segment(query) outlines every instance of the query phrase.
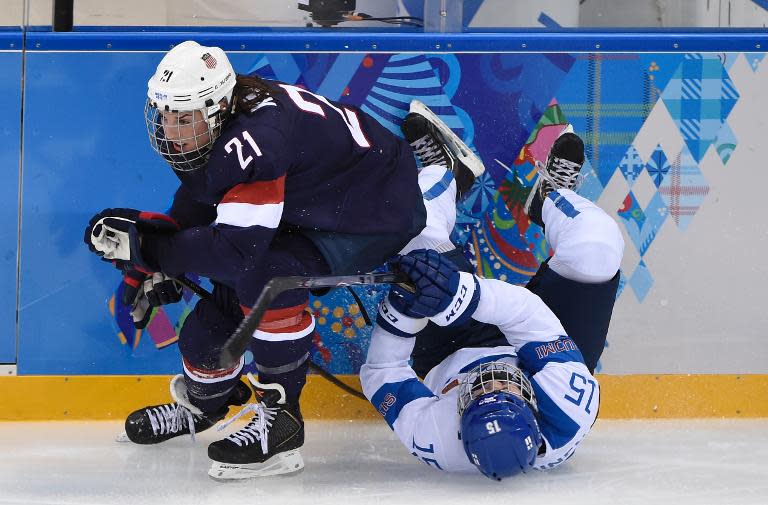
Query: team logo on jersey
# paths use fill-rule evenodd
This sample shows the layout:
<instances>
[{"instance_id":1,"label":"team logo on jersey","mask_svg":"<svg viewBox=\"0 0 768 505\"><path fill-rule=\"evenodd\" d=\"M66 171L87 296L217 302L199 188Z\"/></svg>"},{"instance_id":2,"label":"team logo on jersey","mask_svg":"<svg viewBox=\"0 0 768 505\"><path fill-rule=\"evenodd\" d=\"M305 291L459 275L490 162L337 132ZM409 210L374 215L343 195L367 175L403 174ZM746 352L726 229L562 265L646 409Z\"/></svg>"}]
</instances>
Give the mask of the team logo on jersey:
<instances>
[{"instance_id":1,"label":"team logo on jersey","mask_svg":"<svg viewBox=\"0 0 768 505\"><path fill-rule=\"evenodd\" d=\"M207 68L211 69L215 68L217 64L217 60L209 53L205 53L202 57L202 59L204 62Z\"/></svg>"}]
</instances>

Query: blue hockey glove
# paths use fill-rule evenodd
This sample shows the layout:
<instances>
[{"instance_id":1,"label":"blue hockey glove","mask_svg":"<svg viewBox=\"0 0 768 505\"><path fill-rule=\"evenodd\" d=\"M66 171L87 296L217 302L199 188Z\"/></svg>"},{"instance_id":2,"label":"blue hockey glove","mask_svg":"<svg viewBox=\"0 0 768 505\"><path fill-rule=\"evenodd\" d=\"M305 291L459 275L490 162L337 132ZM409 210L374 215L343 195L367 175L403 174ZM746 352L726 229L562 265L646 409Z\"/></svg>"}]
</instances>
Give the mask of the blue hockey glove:
<instances>
[{"instance_id":1,"label":"blue hockey glove","mask_svg":"<svg viewBox=\"0 0 768 505\"><path fill-rule=\"evenodd\" d=\"M444 326L462 324L472 316L479 302L480 288L477 279L470 273L462 272L449 260L433 250L417 250L389 262L391 268L405 273L416 287L416 293L411 293L405 289L396 285L392 288L388 299L391 305L401 313L410 317L426 317L437 325Z\"/></svg>"},{"instance_id":2,"label":"blue hockey glove","mask_svg":"<svg viewBox=\"0 0 768 505\"><path fill-rule=\"evenodd\" d=\"M178 226L172 218L164 214L140 211L132 209L118 208L103 210L92 217L85 231L84 240L91 251L100 256L103 260L116 263L120 266L132 265L141 270L149 272L158 270L157 265L148 265L141 256L141 234L164 233L174 232L178 230Z\"/></svg>"},{"instance_id":3,"label":"blue hockey glove","mask_svg":"<svg viewBox=\"0 0 768 505\"><path fill-rule=\"evenodd\" d=\"M393 307L403 314L410 317L431 317L445 310L454 298L459 282L459 270L452 262L435 251L422 249L399 256L387 263L392 271L400 271L409 277L416 289L415 293L410 292L402 287L395 285L390 289L389 300Z\"/></svg>"}]
</instances>

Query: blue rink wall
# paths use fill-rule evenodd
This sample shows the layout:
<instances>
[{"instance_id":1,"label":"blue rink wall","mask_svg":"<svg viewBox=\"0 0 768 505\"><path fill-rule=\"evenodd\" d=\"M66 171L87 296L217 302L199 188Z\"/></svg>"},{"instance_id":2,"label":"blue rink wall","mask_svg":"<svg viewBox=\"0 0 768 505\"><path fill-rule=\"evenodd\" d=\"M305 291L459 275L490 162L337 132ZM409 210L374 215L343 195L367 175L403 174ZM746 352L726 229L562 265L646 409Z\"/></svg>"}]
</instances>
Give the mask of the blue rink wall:
<instances>
[{"instance_id":1,"label":"blue rink wall","mask_svg":"<svg viewBox=\"0 0 768 505\"><path fill-rule=\"evenodd\" d=\"M3 182L0 186L0 363L16 363L16 320L18 229L20 149L21 111L22 31L10 30L0 30L0 99L0 167Z\"/></svg>"},{"instance_id":2,"label":"blue rink wall","mask_svg":"<svg viewBox=\"0 0 768 505\"><path fill-rule=\"evenodd\" d=\"M115 270L89 253L81 238L90 215L108 206L163 211L169 206L177 181L168 166L150 149L143 117L146 83L169 44L188 38L225 46L238 73L252 72L302 86L336 100L356 105L396 133L412 99L423 100L482 157L487 170L460 205L453 237L483 275L522 284L549 253L541 229L527 220L521 209L535 176L534 161L543 159L560 126L571 122L588 147L581 193L595 200L621 224L626 244L621 290L602 368L611 372L691 372L768 373L768 353L763 346L748 360L724 365L669 365L663 360L698 341L712 341L705 331L681 322L679 313L665 313L672 299L673 307L693 318L696 307L721 307L719 298L703 299L667 283L712 272L698 250L725 242L744 254L746 238L724 216L735 211L716 204L739 190L733 177L764 181L761 148L741 143L761 126L768 109L760 87L766 82L765 53L753 49L768 46L768 36L743 33L740 37L690 36L655 40L643 42L639 34L605 38L601 52L594 53L595 36L568 39L543 37L536 42L544 52L521 52L520 36L433 38L374 35L359 37L307 35L278 38L238 31L227 33L28 33L24 65L23 147L20 151L22 52L10 49L10 41L22 34L7 32L1 37L0 156L5 173L0 202L0 363L16 363L19 375L171 374L181 369L175 331L197 299L189 295L180 303L157 312L146 331L135 332L116 294L121 280ZM348 291L339 291L311 301L319 328L313 359L334 373L356 373L364 359L371 330ZM747 306L727 309L731 317L767 328L766 311ZM381 289L356 288L366 310L373 315ZM641 336L654 351L650 359L629 355ZM735 338L739 344L755 341L749 325L743 324ZM765 269L752 272L754 282L768 281ZM18 186L19 158L23 153L22 184ZM720 228L701 230L710 219ZM632 52L632 48L655 48L656 52ZM20 269L17 291L17 243Z\"/></svg>"}]
</instances>

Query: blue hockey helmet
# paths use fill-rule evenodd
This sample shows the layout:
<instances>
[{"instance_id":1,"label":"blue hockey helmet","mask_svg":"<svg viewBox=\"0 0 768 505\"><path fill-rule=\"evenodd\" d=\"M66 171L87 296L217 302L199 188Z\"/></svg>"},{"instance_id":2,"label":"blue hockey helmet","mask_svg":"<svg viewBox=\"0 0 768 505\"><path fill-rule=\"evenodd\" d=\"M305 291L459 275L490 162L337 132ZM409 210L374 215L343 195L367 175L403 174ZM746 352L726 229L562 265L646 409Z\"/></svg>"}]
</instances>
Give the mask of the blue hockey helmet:
<instances>
[{"instance_id":1,"label":"blue hockey helmet","mask_svg":"<svg viewBox=\"0 0 768 505\"><path fill-rule=\"evenodd\" d=\"M520 369L510 363L495 361L479 365L466 374L459 387L460 434L467 457L487 477L498 480L516 475L532 468L542 441L541 433L536 419L537 405L530 382Z\"/></svg>"}]
</instances>

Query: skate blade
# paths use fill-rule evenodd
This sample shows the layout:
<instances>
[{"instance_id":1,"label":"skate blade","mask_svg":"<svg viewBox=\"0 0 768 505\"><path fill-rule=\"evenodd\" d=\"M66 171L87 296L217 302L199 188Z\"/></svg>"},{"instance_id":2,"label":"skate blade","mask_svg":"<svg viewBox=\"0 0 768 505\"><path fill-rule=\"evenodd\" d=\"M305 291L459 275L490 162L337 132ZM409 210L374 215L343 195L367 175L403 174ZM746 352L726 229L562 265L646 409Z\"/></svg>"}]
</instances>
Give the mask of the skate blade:
<instances>
[{"instance_id":1,"label":"skate blade","mask_svg":"<svg viewBox=\"0 0 768 505\"><path fill-rule=\"evenodd\" d=\"M216 480L225 481L248 479L294 473L298 472L304 468L303 458L298 450L278 454L263 463L243 464L239 464L223 463L214 461L209 470L208 475Z\"/></svg>"},{"instance_id":2,"label":"skate blade","mask_svg":"<svg viewBox=\"0 0 768 505\"><path fill-rule=\"evenodd\" d=\"M479 177L485 170L484 164L464 142L435 114L424 104L418 100L413 100L410 105L409 112L417 113L423 116L436 126L443 136L445 140L450 146L452 151L467 167L474 175L475 177Z\"/></svg>"},{"instance_id":3,"label":"skate blade","mask_svg":"<svg viewBox=\"0 0 768 505\"><path fill-rule=\"evenodd\" d=\"M121 443L131 442L126 432L124 430L123 432L116 436L115 441Z\"/></svg>"}]
</instances>

